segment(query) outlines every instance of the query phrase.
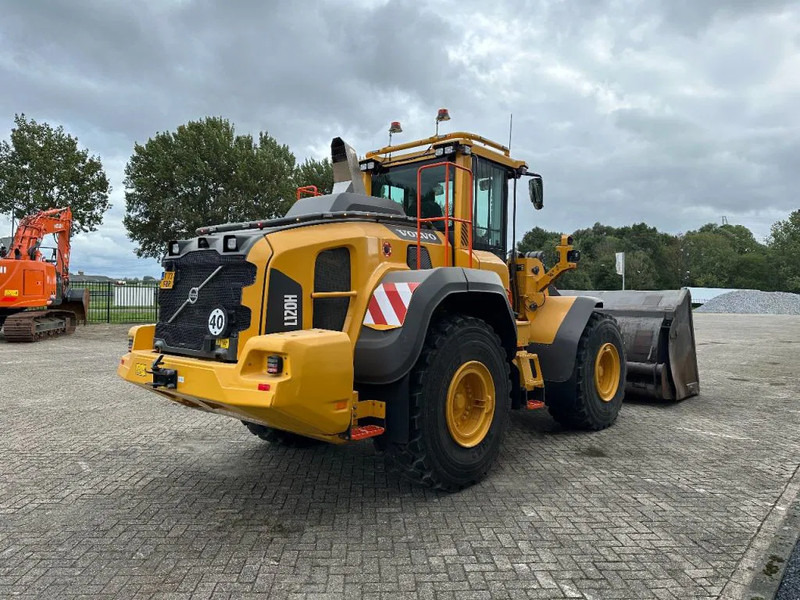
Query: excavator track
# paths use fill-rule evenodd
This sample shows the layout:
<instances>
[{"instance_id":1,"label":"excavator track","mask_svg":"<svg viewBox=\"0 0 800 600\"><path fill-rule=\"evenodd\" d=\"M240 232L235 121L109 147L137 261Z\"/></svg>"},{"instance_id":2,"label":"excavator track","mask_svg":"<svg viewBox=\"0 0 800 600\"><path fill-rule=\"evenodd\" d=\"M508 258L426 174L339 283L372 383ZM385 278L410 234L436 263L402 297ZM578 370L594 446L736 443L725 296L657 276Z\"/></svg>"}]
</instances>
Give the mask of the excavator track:
<instances>
[{"instance_id":1,"label":"excavator track","mask_svg":"<svg viewBox=\"0 0 800 600\"><path fill-rule=\"evenodd\" d=\"M77 319L75 313L61 310L47 310L45 311L25 311L7 317L4 323L3 332L7 342L34 342L46 338L71 334L76 330Z\"/></svg>"}]
</instances>

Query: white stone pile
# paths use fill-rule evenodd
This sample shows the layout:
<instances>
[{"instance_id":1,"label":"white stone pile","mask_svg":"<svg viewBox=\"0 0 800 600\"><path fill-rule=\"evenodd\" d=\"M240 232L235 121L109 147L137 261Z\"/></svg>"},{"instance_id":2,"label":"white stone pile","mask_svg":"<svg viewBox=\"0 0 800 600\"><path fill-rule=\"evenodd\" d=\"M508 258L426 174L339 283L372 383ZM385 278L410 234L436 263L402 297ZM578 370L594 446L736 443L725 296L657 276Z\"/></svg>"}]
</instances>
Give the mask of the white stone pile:
<instances>
[{"instance_id":1,"label":"white stone pile","mask_svg":"<svg viewBox=\"0 0 800 600\"><path fill-rule=\"evenodd\" d=\"M773 314L785 314L800 315L800 295L792 293L778 292L766 292L751 290L737 290L715 297L696 309L696 312L709 313Z\"/></svg>"}]
</instances>

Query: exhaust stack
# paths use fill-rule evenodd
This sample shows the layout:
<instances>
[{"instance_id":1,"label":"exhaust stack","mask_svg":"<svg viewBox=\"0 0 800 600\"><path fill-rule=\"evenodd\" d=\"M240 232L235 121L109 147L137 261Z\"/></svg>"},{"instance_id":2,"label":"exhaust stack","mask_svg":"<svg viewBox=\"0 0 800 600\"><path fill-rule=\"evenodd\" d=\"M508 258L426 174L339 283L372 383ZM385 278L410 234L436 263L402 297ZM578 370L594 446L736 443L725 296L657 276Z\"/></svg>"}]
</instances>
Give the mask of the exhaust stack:
<instances>
[{"instance_id":1,"label":"exhaust stack","mask_svg":"<svg viewBox=\"0 0 800 600\"><path fill-rule=\"evenodd\" d=\"M334 184L332 193L336 193L349 192L353 193L366 194L366 190L360 172L358 157L354 149L339 137L335 137L331 143L331 150Z\"/></svg>"}]
</instances>

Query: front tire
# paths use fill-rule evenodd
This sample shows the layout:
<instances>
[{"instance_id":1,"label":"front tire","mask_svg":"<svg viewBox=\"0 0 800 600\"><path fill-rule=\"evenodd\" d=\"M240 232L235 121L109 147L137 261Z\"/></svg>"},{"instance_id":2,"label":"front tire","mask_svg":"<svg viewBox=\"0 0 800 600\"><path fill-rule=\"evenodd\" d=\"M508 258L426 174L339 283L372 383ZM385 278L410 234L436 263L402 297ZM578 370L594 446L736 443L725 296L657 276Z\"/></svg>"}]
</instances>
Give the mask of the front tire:
<instances>
[{"instance_id":1,"label":"front tire","mask_svg":"<svg viewBox=\"0 0 800 600\"><path fill-rule=\"evenodd\" d=\"M507 428L510 405L509 363L498 336L488 324L479 319L457 315L449 315L439 320L430 328L421 354L411 373L410 404L410 441L406 444L389 443L384 447L389 464L410 480L440 490L455 491L476 483L485 477L499 453L503 437Z\"/></svg>"},{"instance_id":2,"label":"front tire","mask_svg":"<svg viewBox=\"0 0 800 600\"><path fill-rule=\"evenodd\" d=\"M623 401L626 376L626 364L623 340L616 320L609 315L593 312L580 339L572 375L566 383L546 384L545 400L551 415L558 423L567 428L590 430L600 430L608 427L615 422Z\"/></svg>"}]
</instances>

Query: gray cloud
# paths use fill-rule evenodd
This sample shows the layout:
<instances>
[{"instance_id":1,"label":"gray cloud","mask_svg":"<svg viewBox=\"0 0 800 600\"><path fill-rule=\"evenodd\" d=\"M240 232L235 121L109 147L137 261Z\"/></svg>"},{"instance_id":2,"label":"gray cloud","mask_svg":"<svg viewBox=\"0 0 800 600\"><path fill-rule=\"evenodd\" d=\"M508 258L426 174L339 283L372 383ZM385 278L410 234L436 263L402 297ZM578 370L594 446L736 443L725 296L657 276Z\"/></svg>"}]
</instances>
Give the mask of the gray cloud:
<instances>
[{"instance_id":1,"label":"gray cloud","mask_svg":"<svg viewBox=\"0 0 800 600\"><path fill-rule=\"evenodd\" d=\"M101 231L76 240L75 260L86 270L101 270L115 275L157 273L156 263L135 261L120 221L124 211L122 170L135 142L204 115L224 115L242 131L268 130L300 157L325 155L331 136L343 135L363 152L385 144L388 120L401 119L407 140L432 133L435 108L447 105L453 116L452 126L506 141L509 112L515 113L514 153L546 176L546 208L543 212L520 211L520 230L536 225L567 231L601 221L616 225L644 221L669 231L687 231L724 215L765 237L771 223L797 207L800 117L795 108L800 100L800 10L795 2L764 1L694 2L688 0L583 2L442 0L433 4L408 1L333 2L172 0L129 3L18 0L6 4L0 30L0 134L7 135L15 111L64 126L104 160L114 185L113 206Z\"/></svg>"}]
</instances>

